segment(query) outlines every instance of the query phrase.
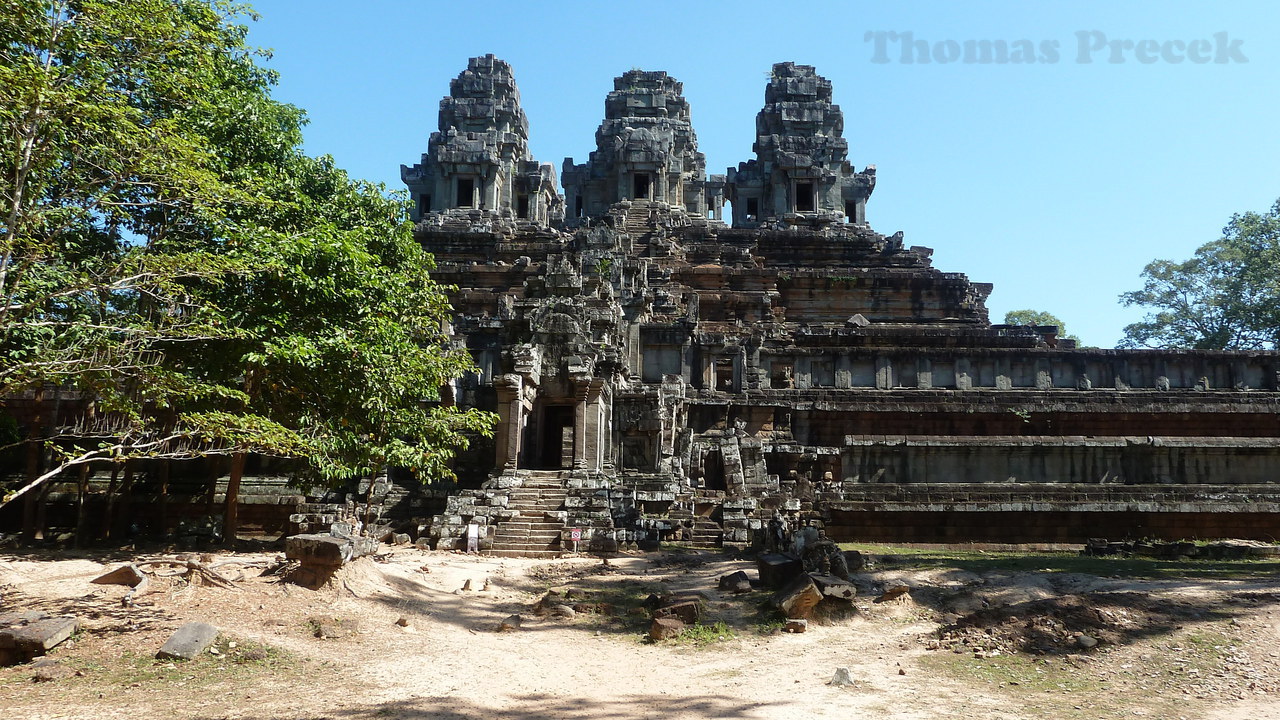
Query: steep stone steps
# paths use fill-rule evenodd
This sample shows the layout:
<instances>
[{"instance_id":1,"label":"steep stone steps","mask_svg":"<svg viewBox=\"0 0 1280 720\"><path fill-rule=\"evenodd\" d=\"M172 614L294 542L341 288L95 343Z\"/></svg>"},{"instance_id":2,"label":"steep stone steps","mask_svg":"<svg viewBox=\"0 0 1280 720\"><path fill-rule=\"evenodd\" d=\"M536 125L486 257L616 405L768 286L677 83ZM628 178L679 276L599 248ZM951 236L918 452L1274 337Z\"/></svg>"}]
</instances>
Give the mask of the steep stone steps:
<instances>
[{"instance_id":1,"label":"steep stone steps","mask_svg":"<svg viewBox=\"0 0 1280 720\"><path fill-rule=\"evenodd\" d=\"M723 546L724 530L718 523L705 519L700 519L695 522L692 533L692 543L694 547L703 548L717 548Z\"/></svg>"},{"instance_id":2,"label":"steep stone steps","mask_svg":"<svg viewBox=\"0 0 1280 720\"><path fill-rule=\"evenodd\" d=\"M501 557L521 556L534 557L557 557L562 550L560 540L564 525L562 521L547 520L547 513L564 510L567 493L560 471L535 471L525 478L522 486L511 489L506 507L520 513L517 517L499 523L496 527L493 545L490 554Z\"/></svg>"}]
</instances>

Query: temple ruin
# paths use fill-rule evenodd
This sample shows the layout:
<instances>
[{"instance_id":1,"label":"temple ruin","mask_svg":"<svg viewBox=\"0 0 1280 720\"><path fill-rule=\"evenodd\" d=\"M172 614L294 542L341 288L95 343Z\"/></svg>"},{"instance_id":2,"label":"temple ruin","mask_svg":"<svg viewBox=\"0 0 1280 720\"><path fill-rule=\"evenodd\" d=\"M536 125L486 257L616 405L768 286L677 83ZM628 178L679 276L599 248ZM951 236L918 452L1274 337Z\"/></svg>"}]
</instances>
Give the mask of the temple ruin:
<instances>
[{"instance_id":1,"label":"temple ruin","mask_svg":"<svg viewBox=\"0 0 1280 720\"><path fill-rule=\"evenodd\" d=\"M471 352L478 370L443 389L443 402L495 412L501 418L492 439L481 439L456 459L456 484L398 469L336 489L297 487L288 461L250 456L239 491L241 527L263 535L366 532L435 547L552 556L565 551L649 547L666 540L705 546L762 544L806 526L835 540L1082 543L1089 539L1277 538L1280 529L1280 353L1076 348L1053 328L992 325L985 302L993 286L932 267L930 250L875 231L866 219L877 171L853 166L834 88L810 66L779 62L769 73L750 157L722 174L708 174L694 128L696 106L667 72L631 70L615 79L589 156L555 167L531 157L530 130L511 65L490 55L472 59L450 85L421 161L400 170L411 195L415 237L436 257L435 279L451 288L453 342ZM180 462L145 459L67 474L0 512L0 528L43 528L44 537L163 538L197 543L218 541L230 460L210 457ZM6 411L30 424L74 425L79 406L56 389L6 400ZM4 466L11 487L43 466L34 444Z\"/></svg>"},{"instance_id":2,"label":"temple ruin","mask_svg":"<svg viewBox=\"0 0 1280 720\"><path fill-rule=\"evenodd\" d=\"M758 543L770 526L820 525L832 539L1082 542L1087 537L1273 537L1280 534L1280 445L1280 353L1078 349L1050 328L992 325L984 303L993 286L931 267L931 250L874 231L865 219L876 168L854 169L831 83L807 65L774 64L756 124L755 156L722 175L707 175L682 85L665 72L628 71L616 79L587 162L563 161L563 199L554 191L555 171L527 156L528 127L509 64L487 56L472 59L441 102L440 124L419 164L401 170L415 201L415 234L437 260L436 279L453 287L455 341L471 350L479 370L452 387L452 403L496 411L501 418L493 443L481 443L458 461L459 485L422 530L440 548L462 547L468 526L477 527L481 548L495 553L554 554L567 549L608 549L673 540L705 545Z\"/></svg>"}]
</instances>

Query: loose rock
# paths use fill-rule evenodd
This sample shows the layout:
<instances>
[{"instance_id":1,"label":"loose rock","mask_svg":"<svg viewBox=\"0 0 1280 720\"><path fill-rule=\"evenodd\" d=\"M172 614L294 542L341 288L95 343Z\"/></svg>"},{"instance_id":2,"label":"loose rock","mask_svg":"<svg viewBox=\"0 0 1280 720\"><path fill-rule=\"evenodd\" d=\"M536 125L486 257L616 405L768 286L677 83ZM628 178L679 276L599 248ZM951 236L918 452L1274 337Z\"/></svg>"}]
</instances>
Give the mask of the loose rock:
<instances>
[{"instance_id":1,"label":"loose rock","mask_svg":"<svg viewBox=\"0 0 1280 720\"><path fill-rule=\"evenodd\" d=\"M189 622L180 627L169 639L156 654L157 659L176 659L189 660L193 659L206 650L214 641L220 632L215 626L200 622Z\"/></svg>"}]
</instances>

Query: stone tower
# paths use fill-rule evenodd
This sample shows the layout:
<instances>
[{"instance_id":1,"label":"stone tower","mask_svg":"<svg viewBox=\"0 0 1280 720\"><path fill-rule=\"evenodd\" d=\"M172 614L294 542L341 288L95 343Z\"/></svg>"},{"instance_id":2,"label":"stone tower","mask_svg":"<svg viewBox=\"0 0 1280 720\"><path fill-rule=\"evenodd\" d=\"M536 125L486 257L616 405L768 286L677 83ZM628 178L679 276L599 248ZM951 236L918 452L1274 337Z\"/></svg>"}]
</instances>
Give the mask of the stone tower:
<instances>
[{"instance_id":1,"label":"stone tower","mask_svg":"<svg viewBox=\"0 0 1280 720\"><path fill-rule=\"evenodd\" d=\"M509 64L490 55L469 59L468 68L450 83L450 94L440 101L439 130L431 134L428 147L419 164L401 167L401 175L414 201L413 220L491 223L495 220L521 220L543 225L561 221L563 213L553 166L536 162L528 151L528 120L520 105L520 96Z\"/></svg>"},{"instance_id":2,"label":"stone tower","mask_svg":"<svg viewBox=\"0 0 1280 720\"><path fill-rule=\"evenodd\" d=\"M572 219L603 216L612 205L621 201L639 201L701 217L711 214L718 220L722 201L723 178L712 178L713 191L708 191L704 155L698 151L696 135L692 127L689 104L682 95L683 85L664 72L632 70L614 79L614 89L605 100L605 117L596 133L597 150L591 152L587 163L575 165L572 158L565 158L562 172L566 194L567 214Z\"/></svg>"},{"instance_id":3,"label":"stone tower","mask_svg":"<svg viewBox=\"0 0 1280 720\"><path fill-rule=\"evenodd\" d=\"M786 225L816 226L843 221L865 225L865 205L875 185L875 166L856 173L847 159L848 143L843 136L843 114L839 106L832 103L832 83L809 66L787 62L774 64L765 93L765 107L756 115L757 137L753 149L758 157L729 169L726 193L733 206L733 226L747 228Z\"/></svg>"}]
</instances>

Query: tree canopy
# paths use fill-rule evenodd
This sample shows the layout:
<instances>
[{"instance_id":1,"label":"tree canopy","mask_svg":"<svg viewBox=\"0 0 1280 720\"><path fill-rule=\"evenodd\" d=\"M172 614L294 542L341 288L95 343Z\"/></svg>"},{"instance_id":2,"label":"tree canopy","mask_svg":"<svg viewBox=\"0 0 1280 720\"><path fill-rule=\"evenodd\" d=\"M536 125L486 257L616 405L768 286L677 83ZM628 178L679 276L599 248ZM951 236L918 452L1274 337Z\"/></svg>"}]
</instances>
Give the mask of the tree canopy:
<instances>
[{"instance_id":1,"label":"tree canopy","mask_svg":"<svg viewBox=\"0 0 1280 720\"><path fill-rule=\"evenodd\" d=\"M1280 200L1266 213L1248 212L1232 216L1221 237L1203 245L1186 261L1155 260L1143 268L1143 288L1120 295L1123 305L1152 308L1142 321L1128 325L1120 346L1205 349L1276 349L1280 340Z\"/></svg>"},{"instance_id":2,"label":"tree canopy","mask_svg":"<svg viewBox=\"0 0 1280 720\"><path fill-rule=\"evenodd\" d=\"M257 65L258 53L245 45L244 8L217 0L15 0L0 17L0 401L55 389L80 404L74 426L51 426L7 442L41 442L57 450L56 462L20 492L72 465L137 457L176 458L255 452L305 459L312 475L331 481L369 473L388 463L411 467L431 478L447 475L447 460L472 432L487 432L492 420L486 413L456 411L439 403L438 388L471 369L471 356L445 336L449 309L442 289L430 279L431 259L412 238L404 202L378 186L350 179L327 158L311 158L300 151L302 111L270 99L275 74Z\"/></svg>"},{"instance_id":3,"label":"tree canopy","mask_svg":"<svg viewBox=\"0 0 1280 720\"><path fill-rule=\"evenodd\" d=\"M1048 312L1028 309L1008 311L1004 316L1003 323L1009 325L1054 326L1058 327L1058 337L1079 342L1079 338L1074 335L1067 335L1065 323L1056 316Z\"/></svg>"}]
</instances>

